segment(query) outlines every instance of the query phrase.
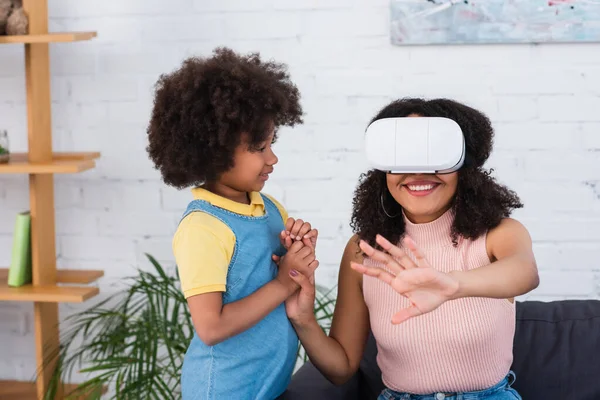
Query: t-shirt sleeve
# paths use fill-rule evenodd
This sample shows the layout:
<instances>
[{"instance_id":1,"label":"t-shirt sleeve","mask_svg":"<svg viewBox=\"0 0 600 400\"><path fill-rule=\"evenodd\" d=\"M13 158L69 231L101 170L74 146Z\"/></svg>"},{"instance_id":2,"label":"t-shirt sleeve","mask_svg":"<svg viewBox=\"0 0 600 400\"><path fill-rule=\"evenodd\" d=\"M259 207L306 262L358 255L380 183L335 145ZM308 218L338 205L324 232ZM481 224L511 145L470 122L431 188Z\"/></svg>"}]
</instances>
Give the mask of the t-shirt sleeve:
<instances>
[{"instance_id":1,"label":"t-shirt sleeve","mask_svg":"<svg viewBox=\"0 0 600 400\"><path fill-rule=\"evenodd\" d=\"M234 234L227 226L217 219L207 214L195 211L182 220L173 238L173 250L183 293L185 298L200 294L212 292L224 292L226 288L227 274L235 242Z\"/></svg>"},{"instance_id":2,"label":"t-shirt sleeve","mask_svg":"<svg viewBox=\"0 0 600 400\"><path fill-rule=\"evenodd\" d=\"M289 216L287 211L283 206L283 205L273 198L271 195L265 194L275 205L280 213L282 217L284 226Z\"/></svg>"}]
</instances>

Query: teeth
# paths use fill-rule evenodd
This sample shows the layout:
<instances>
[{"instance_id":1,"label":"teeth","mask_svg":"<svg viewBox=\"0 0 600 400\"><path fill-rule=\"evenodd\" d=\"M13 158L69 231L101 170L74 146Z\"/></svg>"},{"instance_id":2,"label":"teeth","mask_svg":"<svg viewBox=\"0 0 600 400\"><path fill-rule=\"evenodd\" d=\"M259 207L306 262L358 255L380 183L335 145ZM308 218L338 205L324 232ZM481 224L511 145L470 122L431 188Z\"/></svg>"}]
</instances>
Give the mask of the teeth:
<instances>
[{"instance_id":1,"label":"teeth","mask_svg":"<svg viewBox=\"0 0 600 400\"><path fill-rule=\"evenodd\" d=\"M433 184L430 184L426 185L407 185L410 190L413 191L425 191L433 189L434 185Z\"/></svg>"}]
</instances>

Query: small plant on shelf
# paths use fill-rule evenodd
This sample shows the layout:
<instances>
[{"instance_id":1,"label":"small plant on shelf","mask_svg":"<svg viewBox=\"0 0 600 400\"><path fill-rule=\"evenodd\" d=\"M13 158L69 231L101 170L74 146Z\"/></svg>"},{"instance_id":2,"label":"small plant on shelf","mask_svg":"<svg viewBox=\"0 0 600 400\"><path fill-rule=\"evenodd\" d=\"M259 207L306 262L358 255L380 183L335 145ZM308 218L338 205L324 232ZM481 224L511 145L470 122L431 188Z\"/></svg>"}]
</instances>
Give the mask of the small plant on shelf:
<instances>
[{"instance_id":1,"label":"small plant on shelf","mask_svg":"<svg viewBox=\"0 0 600 400\"><path fill-rule=\"evenodd\" d=\"M6 130L0 130L0 162L8 162L9 158L9 150L8 135Z\"/></svg>"}]
</instances>

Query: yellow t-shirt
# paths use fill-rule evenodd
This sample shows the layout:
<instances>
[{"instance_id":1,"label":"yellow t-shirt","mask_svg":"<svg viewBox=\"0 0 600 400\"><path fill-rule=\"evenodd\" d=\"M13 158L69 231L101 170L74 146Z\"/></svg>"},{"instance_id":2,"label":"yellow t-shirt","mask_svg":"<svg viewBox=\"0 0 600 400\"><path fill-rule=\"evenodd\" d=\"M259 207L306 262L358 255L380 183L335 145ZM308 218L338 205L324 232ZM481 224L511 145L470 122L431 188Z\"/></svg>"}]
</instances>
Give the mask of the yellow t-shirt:
<instances>
[{"instance_id":1,"label":"yellow t-shirt","mask_svg":"<svg viewBox=\"0 0 600 400\"><path fill-rule=\"evenodd\" d=\"M226 281L228 268L233 254L236 239L232 230L225 224L218 219L204 212L192 212L181 221L176 231L172 242L172 246L178 270L183 293L185 298L196 295L211 292L222 292L226 290ZM250 204L242 204L217 195L202 188L193 188L192 192L194 199L204 200L213 205L241 215L250 216L262 216L265 212L265 206L262 198L258 192L250 193ZM284 224L288 217L287 212L282 205L270 196L266 195L276 205L282 216Z\"/></svg>"}]
</instances>

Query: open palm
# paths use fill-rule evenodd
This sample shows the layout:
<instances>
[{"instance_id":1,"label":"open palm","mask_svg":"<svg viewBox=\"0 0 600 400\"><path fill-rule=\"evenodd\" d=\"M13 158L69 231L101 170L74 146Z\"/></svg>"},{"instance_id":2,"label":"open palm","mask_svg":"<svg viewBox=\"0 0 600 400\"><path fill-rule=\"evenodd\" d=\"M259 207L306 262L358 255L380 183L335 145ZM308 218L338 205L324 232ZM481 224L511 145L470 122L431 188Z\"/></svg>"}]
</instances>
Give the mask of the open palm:
<instances>
[{"instance_id":1,"label":"open palm","mask_svg":"<svg viewBox=\"0 0 600 400\"><path fill-rule=\"evenodd\" d=\"M410 318L430 312L436 309L445 302L451 299L458 292L458 281L451 275L432 268L428 261L412 240L408 237L404 239L404 244L415 256L416 262L411 259L403 250L393 244L378 234L376 241L386 252L378 250L361 240L360 247L368 257L381 263L387 268L366 266L358 263L352 263L352 268L363 274L375 277L390 285L395 291L404 296L411 302L410 306L397 312L392 319L392 323L399 324Z\"/></svg>"}]
</instances>

